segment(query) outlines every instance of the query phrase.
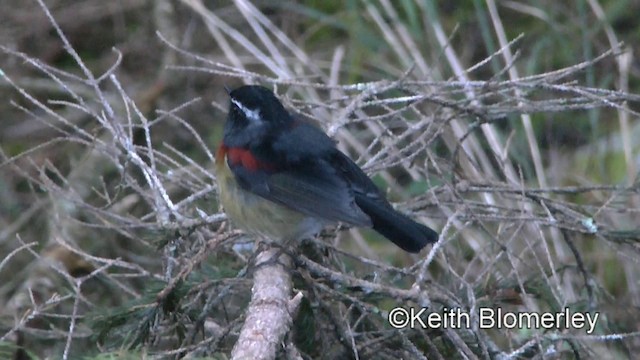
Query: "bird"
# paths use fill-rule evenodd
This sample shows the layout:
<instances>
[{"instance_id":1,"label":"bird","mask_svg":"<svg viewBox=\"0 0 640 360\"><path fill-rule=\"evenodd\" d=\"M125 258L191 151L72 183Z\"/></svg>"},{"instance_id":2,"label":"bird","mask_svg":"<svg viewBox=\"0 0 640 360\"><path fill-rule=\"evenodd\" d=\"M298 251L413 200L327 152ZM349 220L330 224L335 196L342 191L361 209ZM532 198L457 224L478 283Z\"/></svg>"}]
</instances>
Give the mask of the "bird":
<instances>
[{"instance_id":1,"label":"bird","mask_svg":"<svg viewBox=\"0 0 640 360\"><path fill-rule=\"evenodd\" d=\"M232 90L227 89L229 97L229 108L223 132L223 139L216 152L216 175L219 193L219 200L227 216L236 227L254 234L274 240L285 241L308 238L317 234L326 226L340 222L351 226L371 228L407 252L416 254L429 243L434 243L440 238L436 231L415 221L394 209L379 189L358 165L336 147L336 143L318 127L303 121L289 113L273 92L265 87L257 85L245 85Z\"/></svg>"}]
</instances>

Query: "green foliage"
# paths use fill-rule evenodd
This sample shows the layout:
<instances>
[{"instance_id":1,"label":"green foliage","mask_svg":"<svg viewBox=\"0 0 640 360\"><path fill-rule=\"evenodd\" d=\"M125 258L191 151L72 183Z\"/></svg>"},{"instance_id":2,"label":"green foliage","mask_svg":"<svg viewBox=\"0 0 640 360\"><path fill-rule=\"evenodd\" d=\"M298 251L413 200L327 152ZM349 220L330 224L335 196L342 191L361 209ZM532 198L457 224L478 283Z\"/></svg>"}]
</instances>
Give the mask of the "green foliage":
<instances>
[{"instance_id":1,"label":"green foliage","mask_svg":"<svg viewBox=\"0 0 640 360\"><path fill-rule=\"evenodd\" d=\"M145 295L139 299L133 300L117 308L112 309L106 314L96 314L92 316L92 328L94 329L96 341L106 344L110 348L136 349L150 341L159 334L155 334L154 330L160 321L165 319L173 323L173 330L180 341L184 338L185 328L185 320L189 318L180 305L188 290L184 282L179 281L165 296L158 298L159 293L163 291L163 283L150 284L145 290Z\"/></svg>"}]
</instances>

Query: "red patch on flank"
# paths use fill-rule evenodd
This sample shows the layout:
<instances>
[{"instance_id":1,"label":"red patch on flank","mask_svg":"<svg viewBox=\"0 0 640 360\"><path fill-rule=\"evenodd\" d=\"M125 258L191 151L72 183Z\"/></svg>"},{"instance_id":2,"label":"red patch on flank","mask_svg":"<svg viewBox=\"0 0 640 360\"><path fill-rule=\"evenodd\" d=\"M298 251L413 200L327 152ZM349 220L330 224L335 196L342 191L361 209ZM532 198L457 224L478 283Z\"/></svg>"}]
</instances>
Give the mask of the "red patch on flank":
<instances>
[{"instance_id":1,"label":"red patch on flank","mask_svg":"<svg viewBox=\"0 0 640 360\"><path fill-rule=\"evenodd\" d=\"M269 164L258 161L248 149L241 148L235 147L228 147L223 144L219 147L215 158L219 161L223 161L225 154L227 158L230 165L239 165L245 168L250 171L255 171L259 169L264 170L272 170L273 166Z\"/></svg>"},{"instance_id":2,"label":"red patch on flank","mask_svg":"<svg viewBox=\"0 0 640 360\"><path fill-rule=\"evenodd\" d=\"M227 148L224 144L220 144L220 145L217 150L216 155L216 160L217 162L221 162L224 161L225 156L227 152Z\"/></svg>"}]
</instances>

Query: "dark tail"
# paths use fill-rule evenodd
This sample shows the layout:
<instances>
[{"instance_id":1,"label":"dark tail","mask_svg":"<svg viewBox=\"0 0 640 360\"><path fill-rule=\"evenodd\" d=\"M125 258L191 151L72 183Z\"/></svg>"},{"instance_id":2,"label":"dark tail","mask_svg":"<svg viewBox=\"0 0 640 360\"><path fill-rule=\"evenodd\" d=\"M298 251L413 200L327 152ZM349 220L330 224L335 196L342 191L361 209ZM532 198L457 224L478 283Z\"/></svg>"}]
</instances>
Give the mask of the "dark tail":
<instances>
[{"instance_id":1,"label":"dark tail","mask_svg":"<svg viewBox=\"0 0 640 360\"><path fill-rule=\"evenodd\" d=\"M356 195L356 203L371 219L373 225L373 229L407 252L417 253L429 243L435 243L439 237L438 233L428 227L414 221L408 217L381 203L361 195Z\"/></svg>"}]
</instances>

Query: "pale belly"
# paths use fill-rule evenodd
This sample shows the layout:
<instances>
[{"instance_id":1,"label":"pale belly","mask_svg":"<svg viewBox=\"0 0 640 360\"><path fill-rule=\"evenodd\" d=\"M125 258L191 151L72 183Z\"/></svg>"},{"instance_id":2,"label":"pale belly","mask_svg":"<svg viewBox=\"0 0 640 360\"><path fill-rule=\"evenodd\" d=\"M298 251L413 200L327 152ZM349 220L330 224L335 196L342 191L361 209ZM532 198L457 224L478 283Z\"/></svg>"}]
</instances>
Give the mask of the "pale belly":
<instances>
[{"instance_id":1,"label":"pale belly","mask_svg":"<svg viewBox=\"0 0 640 360\"><path fill-rule=\"evenodd\" d=\"M321 220L303 214L244 190L240 188L234 180L232 173L223 160L222 164L218 164L216 173L219 189L219 198L228 217L235 226L241 229L260 236L266 237L274 241L284 241L307 238L319 233L325 224Z\"/></svg>"}]
</instances>

